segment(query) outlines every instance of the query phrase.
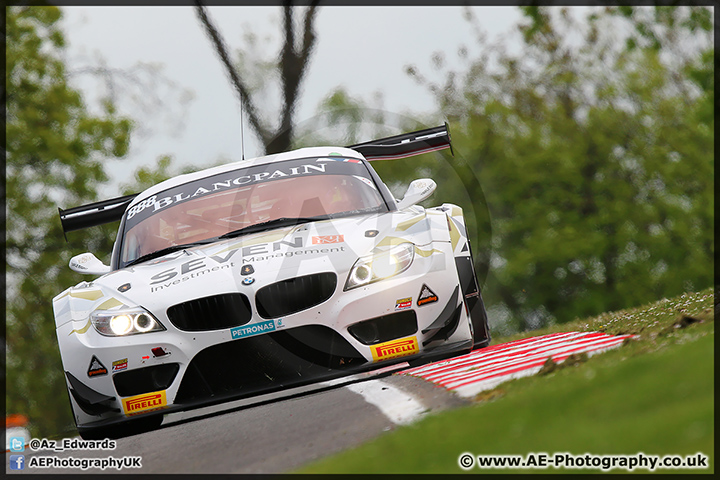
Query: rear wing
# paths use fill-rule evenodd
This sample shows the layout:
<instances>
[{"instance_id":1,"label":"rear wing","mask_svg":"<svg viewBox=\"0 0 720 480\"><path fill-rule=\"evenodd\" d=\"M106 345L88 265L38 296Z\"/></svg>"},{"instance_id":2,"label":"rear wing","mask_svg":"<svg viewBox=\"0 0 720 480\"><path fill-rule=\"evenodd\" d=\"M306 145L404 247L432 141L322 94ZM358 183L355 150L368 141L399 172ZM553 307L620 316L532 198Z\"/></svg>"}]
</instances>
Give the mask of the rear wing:
<instances>
[{"instance_id":1,"label":"rear wing","mask_svg":"<svg viewBox=\"0 0 720 480\"><path fill-rule=\"evenodd\" d=\"M366 142L346 147L360 152L368 161L398 159L448 148L453 156L448 123L440 126Z\"/></svg>"},{"instance_id":2,"label":"rear wing","mask_svg":"<svg viewBox=\"0 0 720 480\"><path fill-rule=\"evenodd\" d=\"M64 235L69 232L120 220L130 202L138 195L137 193L71 208L65 210L58 208Z\"/></svg>"},{"instance_id":3,"label":"rear wing","mask_svg":"<svg viewBox=\"0 0 720 480\"><path fill-rule=\"evenodd\" d=\"M360 153L368 160L382 160L403 158L448 148L452 151L451 141L447 123L440 126L375 140L354 145L348 147ZM137 193L71 208L65 210L58 208L64 236L68 232L108 223L120 221L130 202L138 195Z\"/></svg>"}]
</instances>

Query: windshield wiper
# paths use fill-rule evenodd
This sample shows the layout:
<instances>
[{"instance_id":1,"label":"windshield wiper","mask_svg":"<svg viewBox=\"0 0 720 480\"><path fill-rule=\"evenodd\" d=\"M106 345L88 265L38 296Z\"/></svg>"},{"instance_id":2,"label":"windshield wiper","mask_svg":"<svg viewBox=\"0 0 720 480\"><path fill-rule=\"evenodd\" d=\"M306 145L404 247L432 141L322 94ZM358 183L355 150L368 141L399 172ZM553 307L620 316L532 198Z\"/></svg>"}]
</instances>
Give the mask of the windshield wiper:
<instances>
[{"instance_id":1,"label":"windshield wiper","mask_svg":"<svg viewBox=\"0 0 720 480\"><path fill-rule=\"evenodd\" d=\"M291 218L287 217L283 217L247 226L224 234L216 238L220 239L234 238L241 235L263 231L268 229L295 225L329 218L326 214L321 216L309 217L297 217Z\"/></svg>"},{"instance_id":2,"label":"windshield wiper","mask_svg":"<svg viewBox=\"0 0 720 480\"><path fill-rule=\"evenodd\" d=\"M387 212L387 209L382 205L377 205L379 206L368 207L360 209L344 211L331 215L332 218L337 218L362 214L383 213Z\"/></svg>"},{"instance_id":3,"label":"windshield wiper","mask_svg":"<svg viewBox=\"0 0 720 480\"><path fill-rule=\"evenodd\" d=\"M173 245L141 256L131 261L124 265L124 268L159 257L160 257L173 252L186 249L190 247L210 243L217 240L217 238L213 238L191 243L177 245Z\"/></svg>"}]
</instances>

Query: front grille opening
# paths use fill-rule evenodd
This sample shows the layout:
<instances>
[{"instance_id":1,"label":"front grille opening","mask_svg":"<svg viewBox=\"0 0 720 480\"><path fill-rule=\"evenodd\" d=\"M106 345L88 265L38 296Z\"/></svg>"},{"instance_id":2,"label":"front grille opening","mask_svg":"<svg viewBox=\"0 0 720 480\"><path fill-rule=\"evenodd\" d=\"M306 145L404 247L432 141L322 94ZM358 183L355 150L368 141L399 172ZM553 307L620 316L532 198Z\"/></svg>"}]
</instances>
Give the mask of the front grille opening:
<instances>
[{"instance_id":1,"label":"front grille opening","mask_svg":"<svg viewBox=\"0 0 720 480\"><path fill-rule=\"evenodd\" d=\"M199 298L168 307L167 314L170 321L176 328L185 331L206 331L226 329L243 325L249 322L252 317L250 302L244 294L238 293L229 293Z\"/></svg>"},{"instance_id":2,"label":"front grille opening","mask_svg":"<svg viewBox=\"0 0 720 480\"><path fill-rule=\"evenodd\" d=\"M116 390L120 396L129 396L152 392L167 389L173 381L179 370L179 363L169 363L160 365L152 366L118 373L113 375L113 380Z\"/></svg>"},{"instance_id":3,"label":"front grille opening","mask_svg":"<svg viewBox=\"0 0 720 480\"><path fill-rule=\"evenodd\" d=\"M265 286L257 291L255 300L258 314L264 318L276 318L302 311L325 302L333 295L337 285L337 277L335 273L325 272L288 279Z\"/></svg>"},{"instance_id":4,"label":"front grille opening","mask_svg":"<svg viewBox=\"0 0 720 480\"><path fill-rule=\"evenodd\" d=\"M411 335L417 332L418 328L416 314L414 310L405 310L407 311L397 312L367 320L351 325L348 329L349 333L360 342L366 345L371 345Z\"/></svg>"},{"instance_id":5,"label":"front grille opening","mask_svg":"<svg viewBox=\"0 0 720 480\"><path fill-rule=\"evenodd\" d=\"M215 345L202 350L191 361L179 387L175 402L181 403L225 395L236 394L242 395L285 388L336 374L340 371L366 364L365 358L346 340L331 328L319 325L310 325L283 330Z\"/></svg>"}]
</instances>

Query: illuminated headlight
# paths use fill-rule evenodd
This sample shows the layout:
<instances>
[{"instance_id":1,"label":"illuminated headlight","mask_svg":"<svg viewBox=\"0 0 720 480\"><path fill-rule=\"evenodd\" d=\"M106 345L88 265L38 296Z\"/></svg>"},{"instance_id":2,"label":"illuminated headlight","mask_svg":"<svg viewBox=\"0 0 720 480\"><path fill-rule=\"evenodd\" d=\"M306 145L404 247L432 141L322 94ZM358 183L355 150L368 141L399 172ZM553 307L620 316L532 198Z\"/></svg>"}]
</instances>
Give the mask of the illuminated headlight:
<instances>
[{"instance_id":1,"label":"illuminated headlight","mask_svg":"<svg viewBox=\"0 0 720 480\"><path fill-rule=\"evenodd\" d=\"M148 312L141 308L136 308L131 310L109 311L96 311L91 314L91 321L95 329L101 334L107 336L121 336L165 330L164 326Z\"/></svg>"},{"instance_id":2,"label":"illuminated headlight","mask_svg":"<svg viewBox=\"0 0 720 480\"><path fill-rule=\"evenodd\" d=\"M344 288L345 291L379 281L396 275L408 269L412 263L414 256L414 244L410 243L401 243L384 252L361 257L357 260L351 269Z\"/></svg>"}]
</instances>

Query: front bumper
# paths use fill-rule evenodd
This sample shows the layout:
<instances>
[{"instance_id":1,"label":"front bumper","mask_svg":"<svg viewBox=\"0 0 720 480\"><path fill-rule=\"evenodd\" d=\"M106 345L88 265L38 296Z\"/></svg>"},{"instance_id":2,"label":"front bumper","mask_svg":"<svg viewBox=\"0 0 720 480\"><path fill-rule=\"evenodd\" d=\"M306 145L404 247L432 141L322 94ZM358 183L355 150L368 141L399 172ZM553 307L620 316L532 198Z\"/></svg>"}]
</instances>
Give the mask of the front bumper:
<instances>
[{"instance_id":1,"label":"front bumper","mask_svg":"<svg viewBox=\"0 0 720 480\"><path fill-rule=\"evenodd\" d=\"M433 255L418 258L407 271L395 277L349 291L342 291L347 272L337 274L337 285L330 297L319 305L277 318L262 318L254 308L251 321L240 327L222 328L211 331L182 331L175 327L162 307L145 305L166 327L166 331L122 337L102 337L91 326L80 333L79 322L66 323L57 329L65 371L93 392L94 400L83 397L89 392L67 380L78 428L92 428L124 421L131 417L173 412L279 390L417 358L425 355L466 351L472 347L468 316L459 289L454 260L448 244L433 244ZM252 286L233 282L234 291L241 291L252 299L258 290L284 276L282 271L265 278L258 273ZM107 375L88 375L88 363L94 355L107 369ZM438 300L418 305L419 296L426 285ZM309 275L312 271L292 271L294 276ZM216 294L220 293L216 284L207 288ZM323 265L315 265L315 272L322 271Z\"/></svg>"}]
</instances>

